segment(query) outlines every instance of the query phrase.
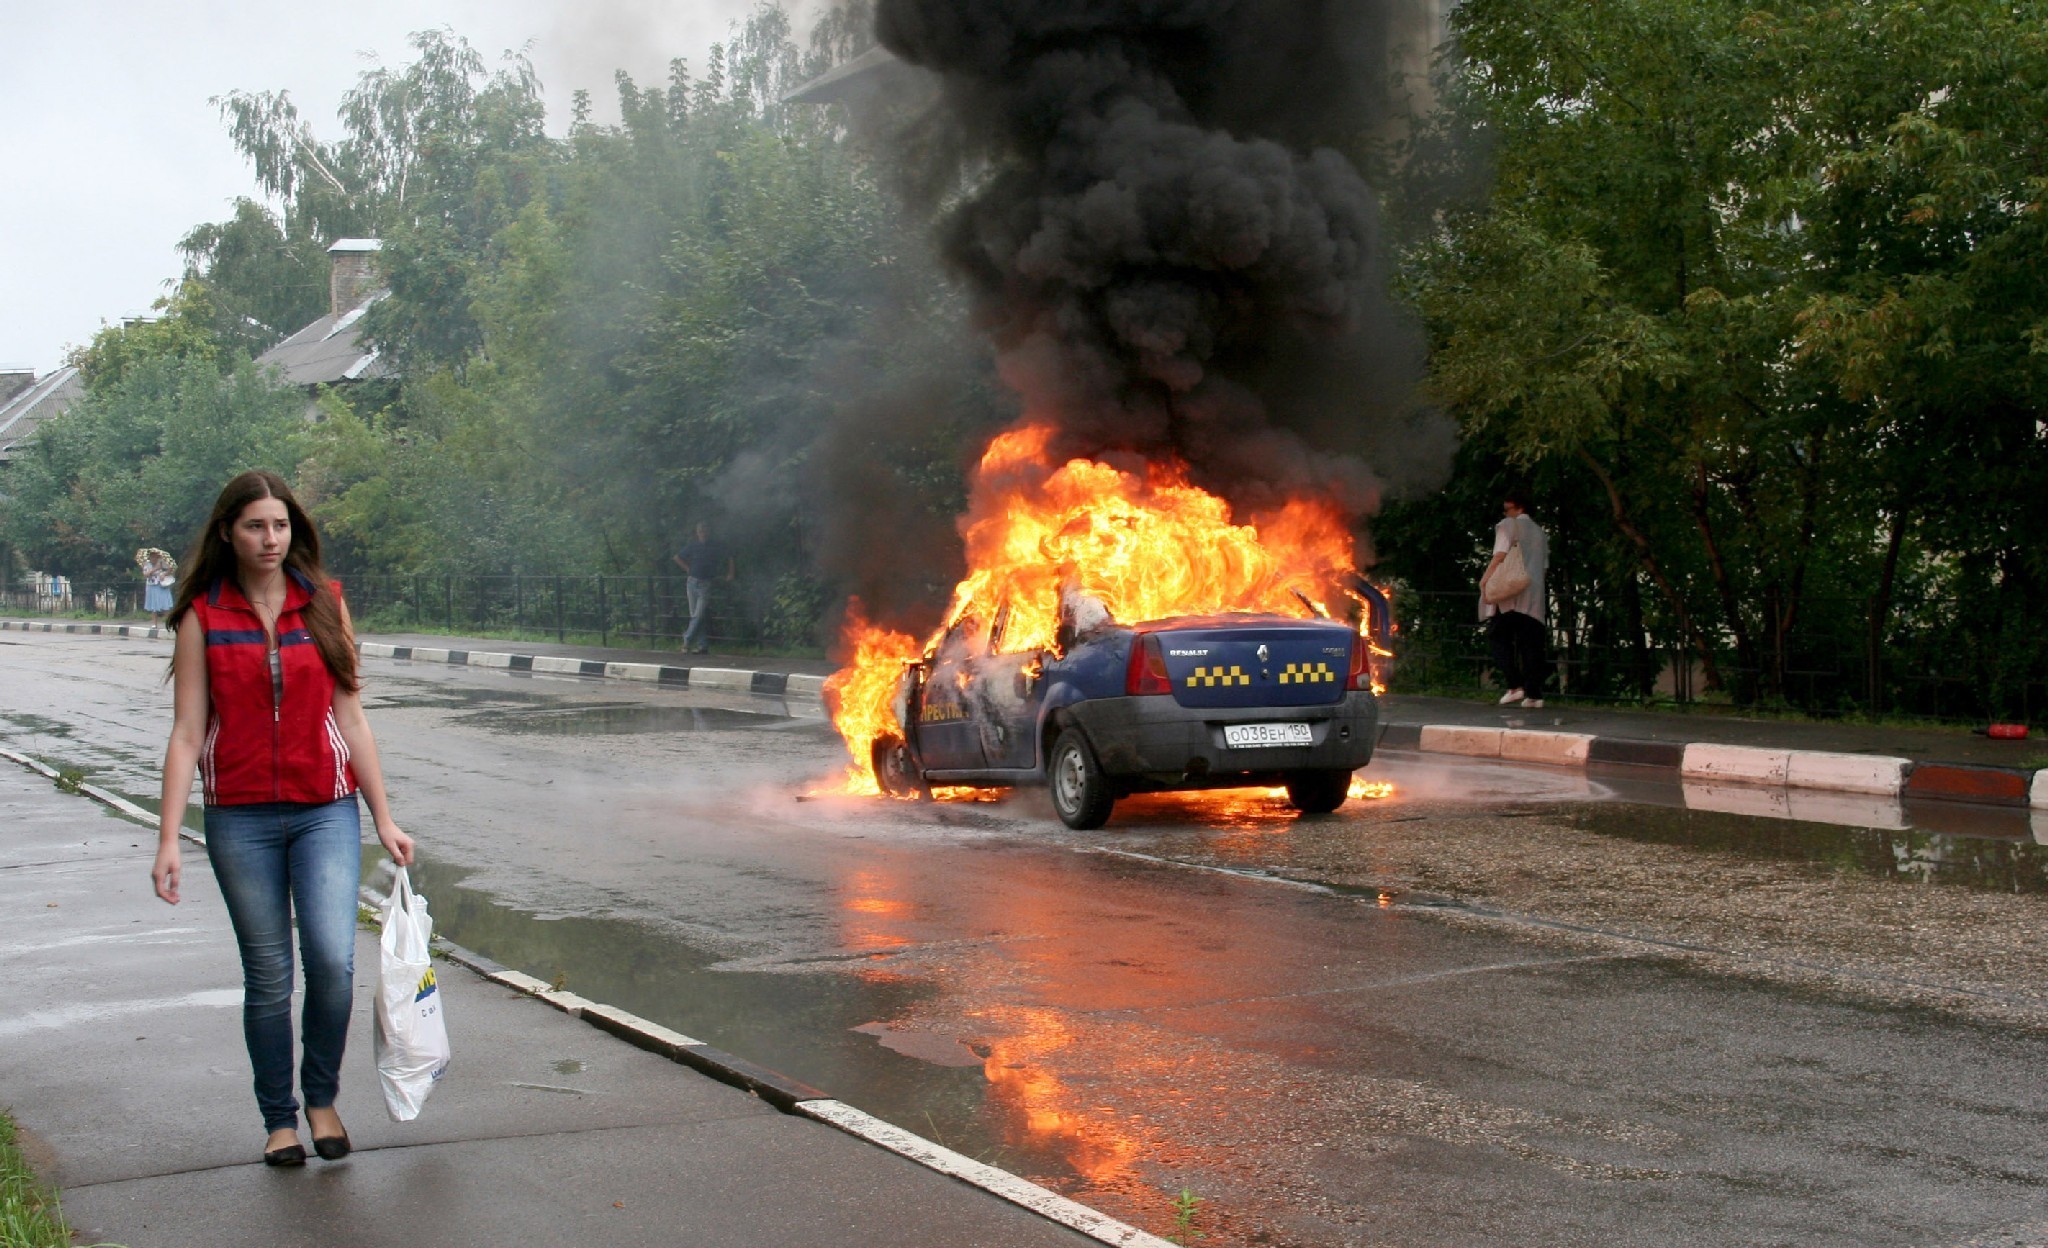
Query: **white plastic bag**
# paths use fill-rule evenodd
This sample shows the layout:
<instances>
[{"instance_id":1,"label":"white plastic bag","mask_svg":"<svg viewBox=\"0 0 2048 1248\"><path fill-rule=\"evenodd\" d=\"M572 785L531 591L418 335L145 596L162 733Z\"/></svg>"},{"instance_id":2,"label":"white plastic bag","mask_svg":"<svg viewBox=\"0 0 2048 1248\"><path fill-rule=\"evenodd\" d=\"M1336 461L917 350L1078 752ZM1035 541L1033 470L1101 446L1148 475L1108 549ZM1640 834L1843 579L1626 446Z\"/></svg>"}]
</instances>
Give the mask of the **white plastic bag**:
<instances>
[{"instance_id":1,"label":"white plastic bag","mask_svg":"<svg viewBox=\"0 0 2048 1248\"><path fill-rule=\"evenodd\" d=\"M445 1074L451 1055L443 1008L430 952L432 922L425 899L412 891L407 870L400 866L391 892L383 907L379 982L375 1010L375 1061L389 1114L395 1122L416 1119L437 1081Z\"/></svg>"}]
</instances>

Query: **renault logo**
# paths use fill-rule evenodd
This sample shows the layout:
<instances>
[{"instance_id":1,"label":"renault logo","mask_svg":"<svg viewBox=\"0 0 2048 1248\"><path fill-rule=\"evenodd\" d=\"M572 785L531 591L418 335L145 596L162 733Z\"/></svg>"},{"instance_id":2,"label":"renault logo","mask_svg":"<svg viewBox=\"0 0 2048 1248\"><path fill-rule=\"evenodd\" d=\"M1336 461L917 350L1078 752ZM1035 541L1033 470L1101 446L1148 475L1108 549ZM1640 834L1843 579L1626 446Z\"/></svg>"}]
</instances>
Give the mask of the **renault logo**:
<instances>
[{"instance_id":1,"label":"renault logo","mask_svg":"<svg viewBox=\"0 0 2048 1248\"><path fill-rule=\"evenodd\" d=\"M1257 657L1262 665L1269 661L1270 653L1269 647L1262 643L1257 650Z\"/></svg>"}]
</instances>

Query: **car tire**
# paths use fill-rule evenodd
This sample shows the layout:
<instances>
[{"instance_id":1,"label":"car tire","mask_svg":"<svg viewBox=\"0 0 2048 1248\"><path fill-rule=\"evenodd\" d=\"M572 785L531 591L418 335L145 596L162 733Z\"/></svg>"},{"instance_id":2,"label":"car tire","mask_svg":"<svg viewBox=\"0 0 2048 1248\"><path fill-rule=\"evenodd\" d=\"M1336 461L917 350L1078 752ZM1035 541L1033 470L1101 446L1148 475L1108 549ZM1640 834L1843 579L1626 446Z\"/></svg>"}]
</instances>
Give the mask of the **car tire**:
<instances>
[{"instance_id":1,"label":"car tire","mask_svg":"<svg viewBox=\"0 0 2048 1248\"><path fill-rule=\"evenodd\" d=\"M923 798L929 796L929 789L918 770L902 737L890 734L876 739L871 748L871 764L877 783L886 795L903 798Z\"/></svg>"},{"instance_id":2,"label":"car tire","mask_svg":"<svg viewBox=\"0 0 2048 1248\"><path fill-rule=\"evenodd\" d=\"M1068 728L1060 734L1052 750L1047 775L1053 806L1063 823L1074 830L1093 830L1106 823L1114 806L1115 796L1109 782L1086 739L1078 729Z\"/></svg>"},{"instance_id":3,"label":"car tire","mask_svg":"<svg viewBox=\"0 0 2048 1248\"><path fill-rule=\"evenodd\" d=\"M1312 814L1330 813L1338 809L1348 797L1352 773L1344 770L1317 770L1288 773L1284 780L1289 802L1299 812Z\"/></svg>"}]
</instances>

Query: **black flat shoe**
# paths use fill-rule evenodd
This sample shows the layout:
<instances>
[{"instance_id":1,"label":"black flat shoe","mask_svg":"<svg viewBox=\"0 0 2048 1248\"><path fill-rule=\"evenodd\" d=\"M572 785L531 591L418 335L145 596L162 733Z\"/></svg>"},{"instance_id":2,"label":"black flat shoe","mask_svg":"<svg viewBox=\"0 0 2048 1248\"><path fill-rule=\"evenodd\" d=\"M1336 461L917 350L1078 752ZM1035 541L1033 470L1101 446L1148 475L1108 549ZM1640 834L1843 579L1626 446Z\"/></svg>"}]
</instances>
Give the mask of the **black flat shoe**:
<instances>
[{"instance_id":1,"label":"black flat shoe","mask_svg":"<svg viewBox=\"0 0 2048 1248\"><path fill-rule=\"evenodd\" d=\"M294 1143L283 1148L267 1151L262 1155L266 1166L281 1167L303 1166L306 1161L306 1153L302 1144Z\"/></svg>"},{"instance_id":2,"label":"black flat shoe","mask_svg":"<svg viewBox=\"0 0 2048 1248\"><path fill-rule=\"evenodd\" d=\"M349 1155L352 1148L351 1142L345 1130L342 1135L335 1137L313 1137L314 1149L318 1156L325 1160L338 1160Z\"/></svg>"}]
</instances>

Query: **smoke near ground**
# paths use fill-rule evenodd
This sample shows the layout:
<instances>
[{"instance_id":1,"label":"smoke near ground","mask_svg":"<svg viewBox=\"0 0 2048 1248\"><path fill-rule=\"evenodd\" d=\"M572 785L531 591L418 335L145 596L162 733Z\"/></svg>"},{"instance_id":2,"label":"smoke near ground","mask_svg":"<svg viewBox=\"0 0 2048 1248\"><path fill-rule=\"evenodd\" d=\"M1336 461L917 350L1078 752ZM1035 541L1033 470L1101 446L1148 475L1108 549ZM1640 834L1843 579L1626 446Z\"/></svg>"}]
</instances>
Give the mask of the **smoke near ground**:
<instances>
[{"instance_id":1,"label":"smoke near ground","mask_svg":"<svg viewBox=\"0 0 2048 1248\"><path fill-rule=\"evenodd\" d=\"M943 213L938 233L945 263L969 288L975 320L995 346L1001 376L1023 399L1026 417L1056 423L1058 456L1179 455L1198 483L1253 511L1306 491L1335 500L1356 518L1373 512L1384 487L1431 485L1447 470L1453 441L1446 423L1414 400L1421 359L1420 337L1389 303L1376 196L1336 145L1353 146L1383 123L1388 12L1383 5L1347 0L879 0L876 33L895 54L940 75L942 103L932 128L920 133L912 186L970 189Z\"/></svg>"}]
</instances>

